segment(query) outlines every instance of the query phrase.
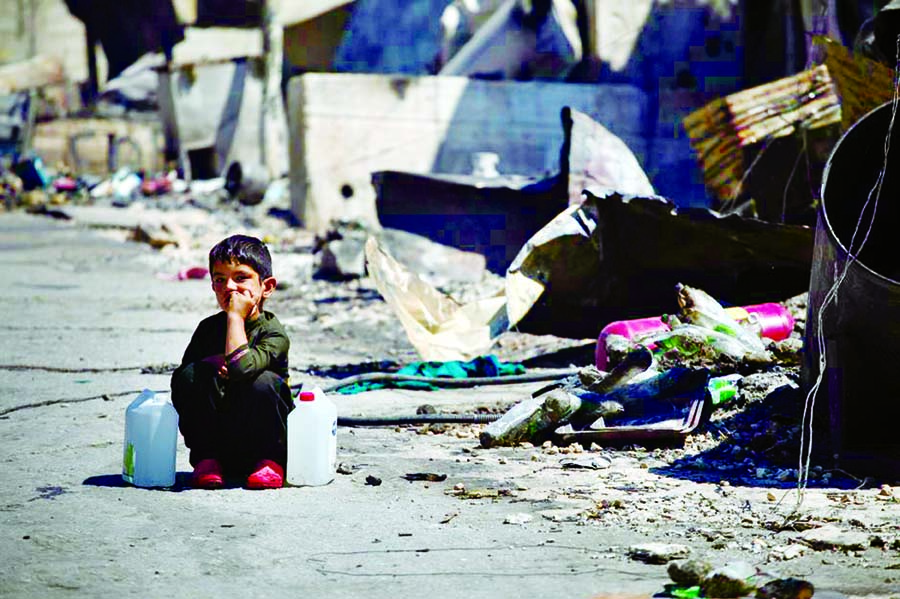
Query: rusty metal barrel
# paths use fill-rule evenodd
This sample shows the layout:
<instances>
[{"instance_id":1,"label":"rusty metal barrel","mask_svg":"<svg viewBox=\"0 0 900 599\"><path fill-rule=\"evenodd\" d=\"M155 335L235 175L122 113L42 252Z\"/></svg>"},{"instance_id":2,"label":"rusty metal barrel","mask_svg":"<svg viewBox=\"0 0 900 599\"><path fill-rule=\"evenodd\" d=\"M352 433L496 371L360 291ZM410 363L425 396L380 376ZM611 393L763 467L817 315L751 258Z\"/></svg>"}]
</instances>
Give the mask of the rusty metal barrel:
<instances>
[{"instance_id":1,"label":"rusty metal barrel","mask_svg":"<svg viewBox=\"0 0 900 599\"><path fill-rule=\"evenodd\" d=\"M804 387L809 390L820 372L820 347L824 347L826 360L822 382L815 397L813 450L835 460L835 465L852 473L893 476L900 474L900 282L900 122L891 128L893 105L889 102L868 113L847 131L833 149L824 174L811 272L803 374ZM817 322L827 294L846 271L833 301L823 308L821 331ZM890 134L890 146L885 167L885 142ZM879 195L876 184L883 169L884 175Z\"/></svg>"}]
</instances>

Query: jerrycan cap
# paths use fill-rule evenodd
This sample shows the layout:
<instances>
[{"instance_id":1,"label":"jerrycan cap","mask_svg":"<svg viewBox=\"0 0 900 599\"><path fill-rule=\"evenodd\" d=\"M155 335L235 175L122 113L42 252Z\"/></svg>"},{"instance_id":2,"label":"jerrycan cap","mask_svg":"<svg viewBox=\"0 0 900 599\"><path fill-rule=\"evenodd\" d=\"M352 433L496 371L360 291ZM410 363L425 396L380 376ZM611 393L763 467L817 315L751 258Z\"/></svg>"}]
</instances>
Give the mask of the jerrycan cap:
<instances>
[{"instance_id":1,"label":"jerrycan cap","mask_svg":"<svg viewBox=\"0 0 900 599\"><path fill-rule=\"evenodd\" d=\"M301 392L298 397L299 401L314 401L315 397L315 393L308 391L304 391L306 392Z\"/></svg>"}]
</instances>

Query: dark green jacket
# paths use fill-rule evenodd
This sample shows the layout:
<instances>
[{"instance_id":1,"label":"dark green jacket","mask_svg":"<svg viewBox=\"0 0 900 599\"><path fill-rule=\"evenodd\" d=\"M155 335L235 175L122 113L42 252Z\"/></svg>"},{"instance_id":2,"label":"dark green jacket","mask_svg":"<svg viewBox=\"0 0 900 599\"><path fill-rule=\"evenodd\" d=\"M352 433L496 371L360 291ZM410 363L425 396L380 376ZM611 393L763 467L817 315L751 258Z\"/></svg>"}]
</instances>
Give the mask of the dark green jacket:
<instances>
[{"instance_id":1,"label":"dark green jacket","mask_svg":"<svg viewBox=\"0 0 900 599\"><path fill-rule=\"evenodd\" d=\"M226 357L229 381L238 381L253 378L265 370L272 371L287 380L289 375L288 370L288 355L290 343L283 326L271 312L263 311L256 320L244 322L248 343L238 348ZM181 364L175 373L187 366L210 356L224 353L227 324L226 312L220 312L205 319L199 323L185 352Z\"/></svg>"}]
</instances>

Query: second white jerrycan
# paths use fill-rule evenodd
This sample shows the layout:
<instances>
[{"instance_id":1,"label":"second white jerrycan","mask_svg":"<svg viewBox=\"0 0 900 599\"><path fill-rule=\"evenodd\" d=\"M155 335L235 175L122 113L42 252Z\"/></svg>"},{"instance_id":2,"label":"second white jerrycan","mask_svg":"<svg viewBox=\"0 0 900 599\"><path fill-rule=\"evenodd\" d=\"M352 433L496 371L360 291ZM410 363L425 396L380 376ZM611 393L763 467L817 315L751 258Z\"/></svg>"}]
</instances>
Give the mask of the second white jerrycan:
<instances>
[{"instance_id":1,"label":"second white jerrycan","mask_svg":"<svg viewBox=\"0 0 900 599\"><path fill-rule=\"evenodd\" d=\"M125 419L125 435L122 476L125 481L139 487L172 487L176 482L176 457L178 430L178 413L169 401L145 388L127 408Z\"/></svg>"},{"instance_id":2,"label":"second white jerrycan","mask_svg":"<svg viewBox=\"0 0 900 599\"><path fill-rule=\"evenodd\" d=\"M337 410L335 404L317 387L312 391L304 391L299 394L294 408L289 415L287 421L287 483L296 486L312 486L325 485L334 479L336 459Z\"/></svg>"}]
</instances>

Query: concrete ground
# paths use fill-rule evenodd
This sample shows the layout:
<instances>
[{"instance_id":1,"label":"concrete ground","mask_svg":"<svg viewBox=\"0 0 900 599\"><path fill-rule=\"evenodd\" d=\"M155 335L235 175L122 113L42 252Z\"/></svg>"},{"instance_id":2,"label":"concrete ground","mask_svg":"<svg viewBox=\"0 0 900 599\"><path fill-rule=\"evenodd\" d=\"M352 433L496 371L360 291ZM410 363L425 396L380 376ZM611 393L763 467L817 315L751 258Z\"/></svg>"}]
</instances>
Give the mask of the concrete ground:
<instances>
[{"instance_id":1,"label":"concrete ground","mask_svg":"<svg viewBox=\"0 0 900 599\"><path fill-rule=\"evenodd\" d=\"M120 477L125 409L141 388L167 390L170 364L178 362L197 322L215 309L207 281L166 281L154 276L149 246L112 239L72 223L15 213L0 215L0 276L6 290L5 317L0 325L0 555L0 597L235 597L258 596L357 597L538 597L653 596L670 583L665 567L631 559L628 548L647 542L677 543L696 556L719 562L742 559L764 570L813 581L817 597L900 596L900 548L890 545L898 536L900 503L878 500L879 489L810 489L803 508L819 520L846 526L856 520L881 535L884 545L840 546L824 552L796 541L801 530L777 530L766 524L781 520L795 499L789 490L695 482L658 473L661 457L651 451L558 453L537 448L479 449L476 427L458 426L436 435L419 428L340 428L338 458L346 472L324 487L254 492L235 487L213 492L186 488L187 452L179 441L177 486L170 490L145 490L124 485ZM335 399L341 415L381 415L413 412L423 402L454 410L507 406L543 384L437 392L381 391ZM309 364L319 346L309 346L301 329L291 329L293 365ZM352 337L322 348L320 363L340 363L340 344L353 345ZM407 481L402 475L426 472L448 476L440 482ZM779 549L797 546L796 557L774 560ZM376 349L355 353L377 359ZM586 468L564 467L575 458Z\"/></svg>"}]
</instances>

